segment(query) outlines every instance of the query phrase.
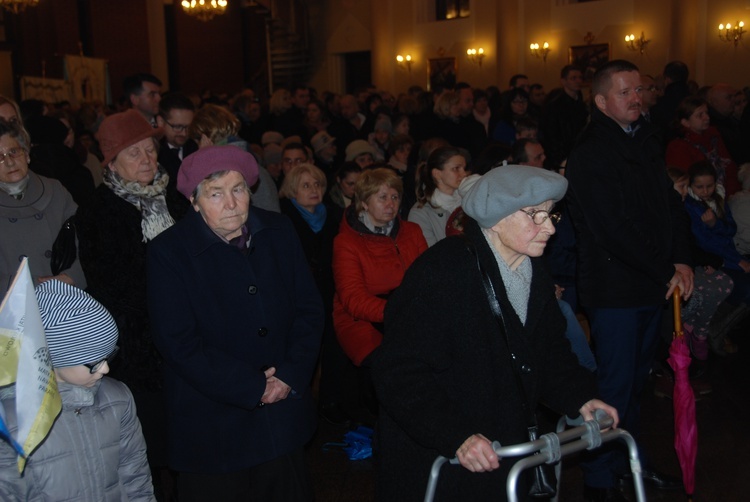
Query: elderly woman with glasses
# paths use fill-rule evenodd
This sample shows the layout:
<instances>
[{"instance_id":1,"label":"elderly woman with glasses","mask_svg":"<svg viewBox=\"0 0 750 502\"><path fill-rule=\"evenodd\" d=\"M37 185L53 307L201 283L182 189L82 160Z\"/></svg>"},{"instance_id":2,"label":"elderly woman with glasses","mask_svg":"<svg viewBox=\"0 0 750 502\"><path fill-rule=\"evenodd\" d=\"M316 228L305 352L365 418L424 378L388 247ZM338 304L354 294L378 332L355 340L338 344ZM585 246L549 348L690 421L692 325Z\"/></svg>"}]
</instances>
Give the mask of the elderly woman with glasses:
<instances>
[{"instance_id":1,"label":"elderly woman with glasses","mask_svg":"<svg viewBox=\"0 0 750 502\"><path fill-rule=\"evenodd\" d=\"M29 257L29 266L33 279L38 283L54 279L84 288L86 281L78 259L73 260L65 269L53 271L53 246L66 220L75 214L77 207L68 191L56 180L37 175L29 170L29 152L28 135L18 121L12 122L0 118L0 237L0 298L5 295L16 273L21 257Z\"/></svg>"},{"instance_id":2,"label":"elderly woman with glasses","mask_svg":"<svg viewBox=\"0 0 750 502\"><path fill-rule=\"evenodd\" d=\"M381 406L378 427L377 495L379 500L419 500L435 456L457 457L462 467L443 470L437 494L445 500L502 500L512 459L499 460L491 446L491 440L507 445L529 441L528 428L534 425L533 412L540 400L558 412L590 419L595 408L603 409L617 420L617 411L594 398L598 389L591 373L579 365L564 334L566 324L555 299L553 282L545 270L542 255L548 240L555 231L553 205L564 196L568 181L556 174L533 167L512 165L494 169L477 181L462 201L467 216L463 235L441 240L415 261L385 308L385 336L373 364L373 378ZM523 381L524 393L519 389L518 382Z\"/></svg>"},{"instance_id":3,"label":"elderly woman with glasses","mask_svg":"<svg viewBox=\"0 0 750 502\"><path fill-rule=\"evenodd\" d=\"M180 501L228 500L313 500L303 449L315 430L315 415L310 384L318 357L324 318L322 302L294 227L287 217L252 206L250 188L258 179L258 165L252 155L232 146L209 146L185 158L178 175L178 189L193 205L187 217L158 237L148 248L148 300L155 342L165 360L164 371L169 422L169 466L180 472L179 487Z\"/></svg>"}]
</instances>

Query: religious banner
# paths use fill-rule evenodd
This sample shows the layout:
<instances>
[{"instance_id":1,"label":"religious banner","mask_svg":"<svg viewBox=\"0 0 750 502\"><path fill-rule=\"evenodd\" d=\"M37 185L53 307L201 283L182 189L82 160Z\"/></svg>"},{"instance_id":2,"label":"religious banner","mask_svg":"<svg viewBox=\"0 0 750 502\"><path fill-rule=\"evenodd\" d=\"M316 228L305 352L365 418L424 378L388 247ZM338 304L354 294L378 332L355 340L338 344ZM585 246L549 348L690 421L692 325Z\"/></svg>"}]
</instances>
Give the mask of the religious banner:
<instances>
[{"instance_id":1,"label":"religious banner","mask_svg":"<svg viewBox=\"0 0 750 502\"><path fill-rule=\"evenodd\" d=\"M110 103L111 99L109 85L108 64L107 60L74 55L66 55L64 58L64 68L66 79L72 85L73 105L79 105L84 102L92 102L97 101L103 103Z\"/></svg>"},{"instance_id":2,"label":"religious banner","mask_svg":"<svg viewBox=\"0 0 750 502\"><path fill-rule=\"evenodd\" d=\"M33 99L40 100L49 103L58 103L64 101L72 101L73 99L70 83L60 79L54 79L39 77L33 77L25 76L20 79L21 93L21 100Z\"/></svg>"}]
</instances>

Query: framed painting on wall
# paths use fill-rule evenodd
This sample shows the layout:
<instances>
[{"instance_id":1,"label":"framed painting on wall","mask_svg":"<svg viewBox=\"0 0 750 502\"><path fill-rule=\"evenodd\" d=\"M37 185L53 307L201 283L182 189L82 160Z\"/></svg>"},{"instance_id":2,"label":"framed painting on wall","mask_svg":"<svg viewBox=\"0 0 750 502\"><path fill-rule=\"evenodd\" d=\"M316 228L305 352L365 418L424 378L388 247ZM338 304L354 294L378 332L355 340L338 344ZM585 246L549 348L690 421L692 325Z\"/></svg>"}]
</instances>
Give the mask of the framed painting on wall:
<instances>
[{"instance_id":1,"label":"framed painting on wall","mask_svg":"<svg viewBox=\"0 0 750 502\"><path fill-rule=\"evenodd\" d=\"M569 64L577 66L582 70L584 83L590 84L592 80L593 76L597 69L610 60L610 45L607 43L594 44L579 46L571 46L569 49Z\"/></svg>"},{"instance_id":2,"label":"framed painting on wall","mask_svg":"<svg viewBox=\"0 0 750 502\"><path fill-rule=\"evenodd\" d=\"M428 90L433 90L437 87L444 87L453 88L457 81L457 67L456 58L450 57L428 59Z\"/></svg>"}]
</instances>

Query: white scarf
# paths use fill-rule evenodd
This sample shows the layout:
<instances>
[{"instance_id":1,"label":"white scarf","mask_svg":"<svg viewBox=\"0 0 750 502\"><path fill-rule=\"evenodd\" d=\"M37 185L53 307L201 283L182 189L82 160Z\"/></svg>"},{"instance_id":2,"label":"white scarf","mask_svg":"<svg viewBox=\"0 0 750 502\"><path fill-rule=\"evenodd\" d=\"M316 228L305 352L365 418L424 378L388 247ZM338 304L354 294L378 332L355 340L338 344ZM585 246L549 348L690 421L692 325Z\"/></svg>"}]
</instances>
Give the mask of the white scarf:
<instances>
[{"instance_id":1,"label":"white scarf","mask_svg":"<svg viewBox=\"0 0 750 502\"><path fill-rule=\"evenodd\" d=\"M448 214L450 214L461 205L462 200L458 190L454 190L453 194L449 195L437 189L436 189L430 199L430 204L434 207L438 207L446 210Z\"/></svg>"},{"instance_id":2,"label":"white scarf","mask_svg":"<svg viewBox=\"0 0 750 502\"><path fill-rule=\"evenodd\" d=\"M117 195L137 208L141 213L141 226L143 237L143 242L148 242L170 227L175 223L168 210L165 197L166 187L170 177L160 166L151 185L142 186L139 182L126 182L116 172L106 168L102 182Z\"/></svg>"}]
</instances>

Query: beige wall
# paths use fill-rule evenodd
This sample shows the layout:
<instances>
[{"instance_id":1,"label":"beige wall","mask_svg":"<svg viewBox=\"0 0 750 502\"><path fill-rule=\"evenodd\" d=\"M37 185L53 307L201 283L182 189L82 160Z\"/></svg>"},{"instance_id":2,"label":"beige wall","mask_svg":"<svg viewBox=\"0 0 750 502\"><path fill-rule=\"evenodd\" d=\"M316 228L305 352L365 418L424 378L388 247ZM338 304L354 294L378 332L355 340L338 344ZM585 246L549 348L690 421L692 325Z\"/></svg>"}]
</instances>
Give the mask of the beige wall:
<instances>
[{"instance_id":1,"label":"beige wall","mask_svg":"<svg viewBox=\"0 0 750 502\"><path fill-rule=\"evenodd\" d=\"M505 89L509 77L515 73L527 73L533 81L542 83L549 89L559 85L559 71L568 61L568 47L585 44L584 37L591 31L595 43L609 43L611 57L628 59L636 63L644 73L659 74L666 63L673 59L682 59L689 65L692 75L701 85L723 81L739 87L750 84L750 34L737 48L718 39L718 24L743 20L750 26L750 2L746 0L608 0L567 5L568 0L508 0L471 2L472 14L468 19L440 22L428 21L432 2L428 0L322 0L318 15L323 19L313 20L313 28L319 51L314 60L315 72L312 83L320 90L335 89L340 81L339 55L351 51L371 50L373 82L381 88L399 92L414 84L427 86L427 60L441 55L457 58L458 78L479 86L498 85ZM625 35L633 33L639 36L642 30L651 42L643 55L627 50L624 41ZM551 51L545 63L531 55L527 45L533 41L541 43L546 40L551 44ZM487 55L481 68L468 62L465 50L471 46L484 48ZM398 53L413 55L412 72L397 67L394 59Z\"/></svg>"}]
</instances>

